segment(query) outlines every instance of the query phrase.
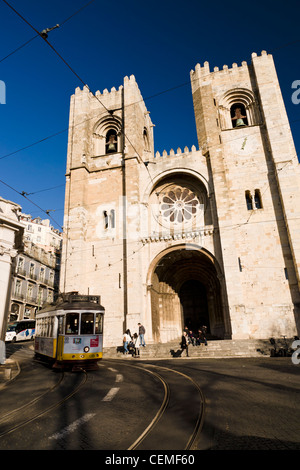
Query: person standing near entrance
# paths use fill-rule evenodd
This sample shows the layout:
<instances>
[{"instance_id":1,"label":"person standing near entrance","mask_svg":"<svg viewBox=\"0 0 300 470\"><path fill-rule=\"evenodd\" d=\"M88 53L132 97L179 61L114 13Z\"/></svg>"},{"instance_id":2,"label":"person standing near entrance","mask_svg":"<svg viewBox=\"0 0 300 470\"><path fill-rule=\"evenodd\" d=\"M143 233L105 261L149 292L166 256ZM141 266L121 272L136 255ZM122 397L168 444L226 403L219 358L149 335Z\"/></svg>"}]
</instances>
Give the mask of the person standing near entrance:
<instances>
[{"instance_id":1,"label":"person standing near entrance","mask_svg":"<svg viewBox=\"0 0 300 470\"><path fill-rule=\"evenodd\" d=\"M144 346L146 346L144 338L145 333L145 329L143 325L140 323L138 323L139 331L140 346L146 347Z\"/></svg>"},{"instance_id":2,"label":"person standing near entrance","mask_svg":"<svg viewBox=\"0 0 300 470\"><path fill-rule=\"evenodd\" d=\"M189 357L188 350L188 337L186 331L184 331L182 337L181 343L180 343L182 351L185 350L186 350L186 356Z\"/></svg>"}]
</instances>

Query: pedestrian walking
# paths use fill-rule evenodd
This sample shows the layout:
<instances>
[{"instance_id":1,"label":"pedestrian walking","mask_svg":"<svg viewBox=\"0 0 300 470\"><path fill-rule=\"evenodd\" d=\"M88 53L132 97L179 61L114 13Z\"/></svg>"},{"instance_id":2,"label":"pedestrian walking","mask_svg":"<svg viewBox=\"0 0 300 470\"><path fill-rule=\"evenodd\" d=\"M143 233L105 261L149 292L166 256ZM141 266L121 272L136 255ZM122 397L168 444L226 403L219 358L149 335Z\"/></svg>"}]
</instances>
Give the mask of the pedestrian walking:
<instances>
[{"instance_id":1,"label":"pedestrian walking","mask_svg":"<svg viewBox=\"0 0 300 470\"><path fill-rule=\"evenodd\" d=\"M128 352L128 347L127 347L129 343L131 340L131 338L129 334L128 335L128 330L124 333L123 338L123 342L124 354L128 354L129 350Z\"/></svg>"},{"instance_id":2,"label":"pedestrian walking","mask_svg":"<svg viewBox=\"0 0 300 470\"><path fill-rule=\"evenodd\" d=\"M144 337L145 333L145 329L143 325L140 323L138 323L139 331L140 346L146 347L144 346L146 346Z\"/></svg>"},{"instance_id":3,"label":"pedestrian walking","mask_svg":"<svg viewBox=\"0 0 300 470\"><path fill-rule=\"evenodd\" d=\"M181 343L180 343L182 351L183 353L183 350L186 350L186 356L189 357L188 350L188 336L186 332L184 330L182 337Z\"/></svg>"}]
</instances>

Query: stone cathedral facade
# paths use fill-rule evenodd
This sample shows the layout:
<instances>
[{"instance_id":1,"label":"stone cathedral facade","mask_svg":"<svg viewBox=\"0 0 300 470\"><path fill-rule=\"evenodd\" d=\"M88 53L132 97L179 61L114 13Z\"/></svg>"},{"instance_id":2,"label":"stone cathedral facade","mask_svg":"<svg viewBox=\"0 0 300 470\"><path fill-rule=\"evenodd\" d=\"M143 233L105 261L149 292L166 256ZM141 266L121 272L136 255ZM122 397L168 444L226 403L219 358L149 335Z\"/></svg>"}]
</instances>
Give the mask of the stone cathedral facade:
<instances>
[{"instance_id":1,"label":"stone cathedral facade","mask_svg":"<svg viewBox=\"0 0 300 470\"><path fill-rule=\"evenodd\" d=\"M145 325L147 342L166 342L180 337L184 326L196 330L205 324L211 336L222 339L266 338L273 336L300 334L300 180L299 165L272 57L264 51L259 55L252 53L251 63L211 70L207 61L202 67L198 64L190 74L199 150L194 147L165 151L161 154L154 151L153 125L134 76L125 77L122 87L92 94L87 87L77 89L71 99L66 181L64 235L60 291L65 292L76 291L81 294L99 295L106 310L104 347L118 345L126 328L136 333L138 321Z\"/></svg>"}]
</instances>

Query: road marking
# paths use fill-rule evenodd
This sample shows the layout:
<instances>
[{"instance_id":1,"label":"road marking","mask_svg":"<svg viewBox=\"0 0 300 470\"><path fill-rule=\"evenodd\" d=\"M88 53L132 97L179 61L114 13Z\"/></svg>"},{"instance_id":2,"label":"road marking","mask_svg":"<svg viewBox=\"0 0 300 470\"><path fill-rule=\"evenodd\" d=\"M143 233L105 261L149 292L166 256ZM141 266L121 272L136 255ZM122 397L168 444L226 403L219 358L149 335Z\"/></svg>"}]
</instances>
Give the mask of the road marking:
<instances>
[{"instance_id":1,"label":"road marking","mask_svg":"<svg viewBox=\"0 0 300 470\"><path fill-rule=\"evenodd\" d=\"M116 376L116 380L114 381L118 382L122 382L123 380L123 375L121 374L117 374Z\"/></svg>"},{"instance_id":2,"label":"road marking","mask_svg":"<svg viewBox=\"0 0 300 470\"><path fill-rule=\"evenodd\" d=\"M115 387L113 388L111 388L107 394L102 400L103 401L111 401L117 393L119 390L119 388Z\"/></svg>"},{"instance_id":3,"label":"road marking","mask_svg":"<svg viewBox=\"0 0 300 470\"><path fill-rule=\"evenodd\" d=\"M96 415L93 413L89 413L87 414L75 421L60 432L58 433L56 433L49 437L49 439L59 439L64 437L68 434L74 431L82 424L88 421Z\"/></svg>"}]
</instances>

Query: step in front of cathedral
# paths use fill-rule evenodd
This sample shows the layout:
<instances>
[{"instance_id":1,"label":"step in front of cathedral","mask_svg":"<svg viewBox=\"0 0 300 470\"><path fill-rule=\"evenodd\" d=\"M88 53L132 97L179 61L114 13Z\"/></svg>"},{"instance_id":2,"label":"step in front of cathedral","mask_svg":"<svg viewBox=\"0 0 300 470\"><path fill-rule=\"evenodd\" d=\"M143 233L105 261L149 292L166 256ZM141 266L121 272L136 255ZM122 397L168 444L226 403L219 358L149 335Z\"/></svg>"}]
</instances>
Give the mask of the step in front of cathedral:
<instances>
[{"instance_id":1,"label":"step in front of cathedral","mask_svg":"<svg viewBox=\"0 0 300 470\"><path fill-rule=\"evenodd\" d=\"M270 351L272 348L269 339L246 339L244 340L208 340L207 347L203 344L199 346L195 346L189 345L188 352L190 357L195 358L199 358L250 357L263 357L270 356ZM186 352L181 350L180 343L180 339L166 343L149 344L145 347L140 347L140 359L161 358L186 358ZM124 358L129 359L133 356L129 354L124 356L121 345L117 347L108 347L103 349L103 358Z\"/></svg>"}]
</instances>

